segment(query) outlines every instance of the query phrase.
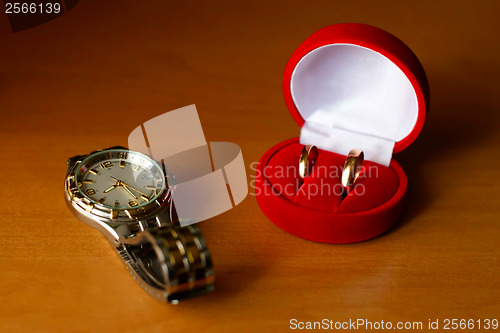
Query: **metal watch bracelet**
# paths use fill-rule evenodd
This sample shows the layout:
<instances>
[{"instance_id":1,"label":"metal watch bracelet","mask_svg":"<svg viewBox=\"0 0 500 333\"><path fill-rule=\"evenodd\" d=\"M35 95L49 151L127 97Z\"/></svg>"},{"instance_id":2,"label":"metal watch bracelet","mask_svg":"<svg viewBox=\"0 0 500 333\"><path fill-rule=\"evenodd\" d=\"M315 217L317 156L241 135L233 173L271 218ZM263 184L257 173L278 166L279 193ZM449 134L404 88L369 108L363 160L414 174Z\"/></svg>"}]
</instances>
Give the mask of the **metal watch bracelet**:
<instances>
[{"instance_id":1,"label":"metal watch bracelet","mask_svg":"<svg viewBox=\"0 0 500 333\"><path fill-rule=\"evenodd\" d=\"M183 227L175 225L170 225L142 231L123 241L116 249L134 278L139 285L152 296L161 301L167 301L175 304L180 300L208 292L213 290L214 276L211 255L207 248L206 243L198 227L194 226Z\"/></svg>"}]
</instances>

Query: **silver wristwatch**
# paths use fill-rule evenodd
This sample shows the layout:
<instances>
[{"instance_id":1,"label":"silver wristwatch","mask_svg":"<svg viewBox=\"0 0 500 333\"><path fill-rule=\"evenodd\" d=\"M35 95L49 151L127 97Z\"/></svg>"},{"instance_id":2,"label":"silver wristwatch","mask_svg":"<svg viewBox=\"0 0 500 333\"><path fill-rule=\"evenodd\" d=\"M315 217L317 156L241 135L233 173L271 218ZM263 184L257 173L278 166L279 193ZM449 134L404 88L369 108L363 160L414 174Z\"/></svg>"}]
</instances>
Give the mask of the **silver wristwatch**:
<instances>
[{"instance_id":1,"label":"silver wristwatch","mask_svg":"<svg viewBox=\"0 0 500 333\"><path fill-rule=\"evenodd\" d=\"M65 196L68 207L79 219L102 232L112 244L125 263L129 271L140 286L155 298L173 303L185 298L205 293L213 290L214 278L211 257L199 228L193 225L182 227L176 222L175 210L171 199L175 192L174 178L167 173L164 165L144 154L121 147L112 147L83 155L71 157L68 161L68 170L65 182Z\"/></svg>"}]
</instances>

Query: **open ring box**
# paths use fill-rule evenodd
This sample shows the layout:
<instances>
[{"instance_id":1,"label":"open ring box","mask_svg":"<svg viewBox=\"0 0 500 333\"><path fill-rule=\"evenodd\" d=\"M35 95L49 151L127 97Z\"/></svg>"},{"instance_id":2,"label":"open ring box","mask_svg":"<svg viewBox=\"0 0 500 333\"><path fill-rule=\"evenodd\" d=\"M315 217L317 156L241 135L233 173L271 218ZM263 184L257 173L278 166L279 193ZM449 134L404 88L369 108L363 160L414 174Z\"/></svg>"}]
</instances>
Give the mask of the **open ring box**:
<instances>
[{"instance_id":1,"label":"open ring box","mask_svg":"<svg viewBox=\"0 0 500 333\"><path fill-rule=\"evenodd\" d=\"M429 103L429 91L426 75L418 59L404 43L394 36L380 29L362 24L337 24L320 29L303 42L292 55L285 68L283 86L285 101L293 117L301 128L300 138L289 139L274 146L263 155L257 167L255 189L258 203L265 215L277 226L290 233L309 240L330 243L350 243L370 239L388 230L398 219L403 211L402 205L407 187L407 179L404 170L391 156L408 147L418 136L424 124ZM362 149L365 155L363 168L353 190L341 201L341 174L346 156L352 147ZM298 179L298 160L303 147L309 144L319 147L319 156L310 174L302 184Z\"/></svg>"}]
</instances>

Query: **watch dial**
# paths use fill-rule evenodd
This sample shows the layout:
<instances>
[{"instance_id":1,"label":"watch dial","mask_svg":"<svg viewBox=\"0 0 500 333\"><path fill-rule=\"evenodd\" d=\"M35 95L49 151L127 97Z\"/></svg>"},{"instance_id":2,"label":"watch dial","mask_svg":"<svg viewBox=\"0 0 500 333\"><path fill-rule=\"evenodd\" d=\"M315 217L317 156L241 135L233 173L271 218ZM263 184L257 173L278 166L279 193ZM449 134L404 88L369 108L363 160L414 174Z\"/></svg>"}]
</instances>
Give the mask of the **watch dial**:
<instances>
[{"instance_id":1,"label":"watch dial","mask_svg":"<svg viewBox=\"0 0 500 333\"><path fill-rule=\"evenodd\" d=\"M146 155L136 152L125 150L108 150L91 155L84 160L80 165L77 174L77 184L80 191L93 202L114 209L128 209L140 207L145 205L156 199L166 186L164 174L162 169L158 163Z\"/></svg>"}]
</instances>

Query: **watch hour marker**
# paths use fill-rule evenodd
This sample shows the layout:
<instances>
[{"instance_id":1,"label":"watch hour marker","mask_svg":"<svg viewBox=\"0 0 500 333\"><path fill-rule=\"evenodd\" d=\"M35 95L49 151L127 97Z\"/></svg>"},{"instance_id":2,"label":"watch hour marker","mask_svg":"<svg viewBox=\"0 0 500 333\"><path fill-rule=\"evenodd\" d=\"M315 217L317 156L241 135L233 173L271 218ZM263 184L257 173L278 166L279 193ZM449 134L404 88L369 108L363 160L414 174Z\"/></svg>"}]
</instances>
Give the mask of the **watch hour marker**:
<instances>
[{"instance_id":1,"label":"watch hour marker","mask_svg":"<svg viewBox=\"0 0 500 333\"><path fill-rule=\"evenodd\" d=\"M121 168L124 168L126 164L126 162L122 160L121 162L120 160L120 164L119 164Z\"/></svg>"},{"instance_id":2,"label":"watch hour marker","mask_svg":"<svg viewBox=\"0 0 500 333\"><path fill-rule=\"evenodd\" d=\"M112 167L113 165L111 161L106 161L102 163L101 162L100 167L103 169L107 169Z\"/></svg>"},{"instance_id":3,"label":"watch hour marker","mask_svg":"<svg viewBox=\"0 0 500 333\"><path fill-rule=\"evenodd\" d=\"M97 192L93 189L87 189L86 192L87 195L92 195L96 193Z\"/></svg>"},{"instance_id":4,"label":"watch hour marker","mask_svg":"<svg viewBox=\"0 0 500 333\"><path fill-rule=\"evenodd\" d=\"M142 166L138 165L132 169L134 170L132 171L137 172L141 167Z\"/></svg>"},{"instance_id":5,"label":"watch hour marker","mask_svg":"<svg viewBox=\"0 0 500 333\"><path fill-rule=\"evenodd\" d=\"M141 198L146 201L149 201L149 197L145 195L141 195Z\"/></svg>"},{"instance_id":6,"label":"watch hour marker","mask_svg":"<svg viewBox=\"0 0 500 333\"><path fill-rule=\"evenodd\" d=\"M94 181L90 179L86 179L82 182L88 184L92 184L93 182Z\"/></svg>"},{"instance_id":7,"label":"watch hour marker","mask_svg":"<svg viewBox=\"0 0 500 333\"><path fill-rule=\"evenodd\" d=\"M98 202L101 204L103 204L104 203L106 199L105 198L101 198L101 200L100 198Z\"/></svg>"},{"instance_id":8,"label":"watch hour marker","mask_svg":"<svg viewBox=\"0 0 500 333\"><path fill-rule=\"evenodd\" d=\"M89 172L95 175L99 174L97 173L99 172L94 169L90 169Z\"/></svg>"},{"instance_id":9,"label":"watch hour marker","mask_svg":"<svg viewBox=\"0 0 500 333\"><path fill-rule=\"evenodd\" d=\"M146 189L151 190L156 190L156 186L152 185L146 185Z\"/></svg>"},{"instance_id":10,"label":"watch hour marker","mask_svg":"<svg viewBox=\"0 0 500 333\"><path fill-rule=\"evenodd\" d=\"M118 201L116 201L114 205L115 207L115 208L119 206L120 206L120 202Z\"/></svg>"},{"instance_id":11,"label":"watch hour marker","mask_svg":"<svg viewBox=\"0 0 500 333\"><path fill-rule=\"evenodd\" d=\"M130 207L134 207L138 205L138 203L137 202L132 200L133 201L129 201L129 203L128 203Z\"/></svg>"}]
</instances>

